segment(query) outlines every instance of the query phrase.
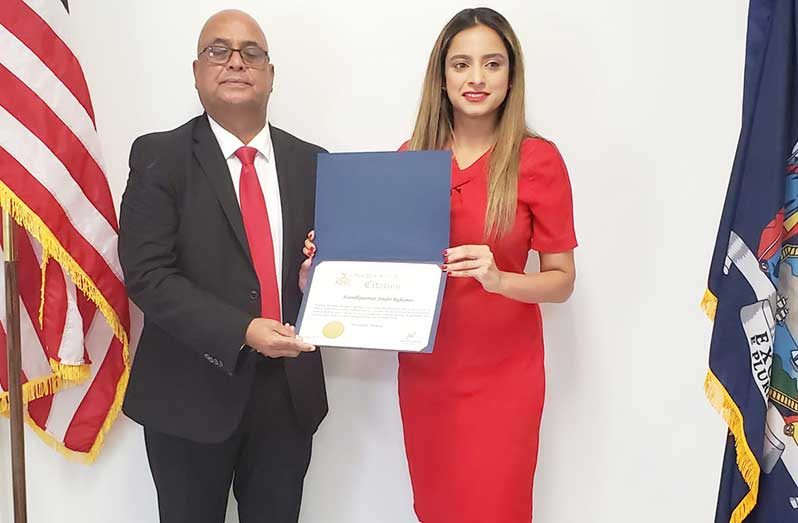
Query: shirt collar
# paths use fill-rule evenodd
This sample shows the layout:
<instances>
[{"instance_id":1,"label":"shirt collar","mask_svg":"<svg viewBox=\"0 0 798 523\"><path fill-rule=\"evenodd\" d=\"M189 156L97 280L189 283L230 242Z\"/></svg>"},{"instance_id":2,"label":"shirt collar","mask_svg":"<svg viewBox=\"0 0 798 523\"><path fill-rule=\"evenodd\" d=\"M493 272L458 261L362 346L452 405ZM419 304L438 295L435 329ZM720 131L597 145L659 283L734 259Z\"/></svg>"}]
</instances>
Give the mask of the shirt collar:
<instances>
[{"instance_id":1,"label":"shirt collar","mask_svg":"<svg viewBox=\"0 0 798 523\"><path fill-rule=\"evenodd\" d=\"M240 147L246 145L258 149L258 154L264 158L267 162L271 162L273 147L270 132L270 127L268 121L262 130L251 140L249 144L245 144L233 134L223 127L211 117L207 115L208 120L212 131L216 138L225 159L230 159Z\"/></svg>"}]
</instances>

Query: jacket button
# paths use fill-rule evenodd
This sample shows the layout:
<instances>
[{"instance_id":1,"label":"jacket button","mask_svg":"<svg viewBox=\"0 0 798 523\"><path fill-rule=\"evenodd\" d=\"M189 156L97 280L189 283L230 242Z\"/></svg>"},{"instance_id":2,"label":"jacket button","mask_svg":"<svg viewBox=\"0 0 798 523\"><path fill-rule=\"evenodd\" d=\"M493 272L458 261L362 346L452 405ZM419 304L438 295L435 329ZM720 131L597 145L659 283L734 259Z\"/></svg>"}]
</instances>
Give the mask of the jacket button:
<instances>
[{"instance_id":1,"label":"jacket button","mask_svg":"<svg viewBox=\"0 0 798 523\"><path fill-rule=\"evenodd\" d=\"M254 301L258 299L258 291L253 289L253 290L250 291L249 296L250 300Z\"/></svg>"}]
</instances>

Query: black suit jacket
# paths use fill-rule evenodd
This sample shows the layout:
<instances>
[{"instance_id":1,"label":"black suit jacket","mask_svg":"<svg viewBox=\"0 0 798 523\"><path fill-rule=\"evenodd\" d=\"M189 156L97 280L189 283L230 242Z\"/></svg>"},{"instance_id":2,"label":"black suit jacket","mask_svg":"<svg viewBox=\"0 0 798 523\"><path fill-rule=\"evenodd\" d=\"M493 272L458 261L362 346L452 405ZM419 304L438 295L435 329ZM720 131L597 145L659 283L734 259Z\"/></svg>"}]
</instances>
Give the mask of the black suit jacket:
<instances>
[{"instance_id":1,"label":"black suit jacket","mask_svg":"<svg viewBox=\"0 0 798 523\"><path fill-rule=\"evenodd\" d=\"M136 354L124 404L124 412L139 423L157 431L205 443L219 442L230 436L239 423L250 392L256 361L263 357L247 348L240 351L249 322L260 314L259 282L253 267L239 207L228 168L205 114L171 131L144 135L133 142L130 155L130 173L120 210L119 253L129 295L144 313L144 327ZM270 127L283 214L283 266L282 299L283 321L295 323L301 301L298 279L304 239L313 224L315 189L316 157L323 149L302 141L277 128ZM300 424L309 432L315 431L327 411L321 356L318 351L283 360L295 411Z\"/></svg>"}]
</instances>

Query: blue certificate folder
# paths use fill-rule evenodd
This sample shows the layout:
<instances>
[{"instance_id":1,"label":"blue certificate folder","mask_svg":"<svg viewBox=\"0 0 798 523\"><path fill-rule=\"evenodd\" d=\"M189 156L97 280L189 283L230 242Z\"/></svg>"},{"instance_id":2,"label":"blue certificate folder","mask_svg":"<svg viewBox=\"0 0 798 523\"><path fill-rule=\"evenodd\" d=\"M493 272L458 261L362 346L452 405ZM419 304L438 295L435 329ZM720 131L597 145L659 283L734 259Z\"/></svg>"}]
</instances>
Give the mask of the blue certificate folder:
<instances>
[{"instance_id":1,"label":"blue certificate folder","mask_svg":"<svg viewBox=\"0 0 798 523\"><path fill-rule=\"evenodd\" d=\"M317 253L313 260L297 326L301 336L301 324L312 286L314 268L324 261L354 261L419 263L441 265L442 253L449 245L450 217L451 153L447 151L409 151L405 152L344 153L323 153L318 155L315 213L315 241ZM441 272L436 309L427 346L421 352L432 352L447 275Z\"/></svg>"}]
</instances>

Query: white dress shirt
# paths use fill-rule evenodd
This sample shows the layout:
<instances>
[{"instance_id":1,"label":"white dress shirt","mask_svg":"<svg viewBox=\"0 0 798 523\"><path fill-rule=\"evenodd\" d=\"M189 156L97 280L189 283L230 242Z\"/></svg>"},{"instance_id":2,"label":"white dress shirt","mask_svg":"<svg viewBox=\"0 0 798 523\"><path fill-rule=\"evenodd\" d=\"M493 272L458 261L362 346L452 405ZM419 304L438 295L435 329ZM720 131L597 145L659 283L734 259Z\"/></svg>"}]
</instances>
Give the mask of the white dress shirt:
<instances>
[{"instance_id":1,"label":"white dress shirt","mask_svg":"<svg viewBox=\"0 0 798 523\"><path fill-rule=\"evenodd\" d=\"M236 150L245 145L258 150L254 163L258 178L266 203L273 244L278 293L281 305L282 291L281 287L282 271L283 225L280 195L273 148L268 122L260 132L247 144L242 143L237 137L224 128L212 118L208 116L211 129L226 160L237 198L240 206L240 194L239 189L242 164L235 154Z\"/></svg>"}]
</instances>

